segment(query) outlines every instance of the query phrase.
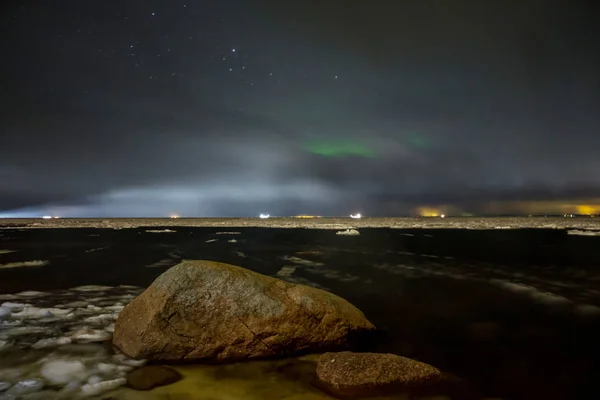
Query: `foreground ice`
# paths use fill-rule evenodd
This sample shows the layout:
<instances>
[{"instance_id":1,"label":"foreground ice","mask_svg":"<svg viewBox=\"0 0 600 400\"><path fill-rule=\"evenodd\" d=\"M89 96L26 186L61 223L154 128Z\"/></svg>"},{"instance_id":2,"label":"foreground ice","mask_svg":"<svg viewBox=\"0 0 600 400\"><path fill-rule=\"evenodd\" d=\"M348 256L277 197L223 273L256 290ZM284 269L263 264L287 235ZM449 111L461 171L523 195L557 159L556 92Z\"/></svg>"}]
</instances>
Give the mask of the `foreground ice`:
<instances>
[{"instance_id":1,"label":"foreground ice","mask_svg":"<svg viewBox=\"0 0 600 400\"><path fill-rule=\"evenodd\" d=\"M145 360L133 360L120 353L115 354L104 344L111 340L116 317L126 304L141 293L142 289L135 287L84 286L62 291L48 293L36 292L23 292L13 295L14 300L3 302L0 306L0 399L27 398L52 399L93 398L125 385L124 375L129 371L144 364Z\"/></svg>"}]
</instances>

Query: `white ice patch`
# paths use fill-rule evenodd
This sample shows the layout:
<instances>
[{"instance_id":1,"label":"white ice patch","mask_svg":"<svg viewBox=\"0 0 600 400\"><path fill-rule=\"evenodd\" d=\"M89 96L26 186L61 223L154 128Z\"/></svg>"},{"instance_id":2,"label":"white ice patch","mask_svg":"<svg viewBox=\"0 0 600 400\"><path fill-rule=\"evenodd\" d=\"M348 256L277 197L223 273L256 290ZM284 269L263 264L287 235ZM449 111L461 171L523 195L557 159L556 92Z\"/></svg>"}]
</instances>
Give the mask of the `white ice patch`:
<instances>
[{"instance_id":1,"label":"white ice patch","mask_svg":"<svg viewBox=\"0 0 600 400\"><path fill-rule=\"evenodd\" d=\"M567 234L570 235L590 236L600 236L600 231L584 230L569 230L568 229Z\"/></svg>"},{"instance_id":2,"label":"white ice patch","mask_svg":"<svg viewBox=\"0 0 600 400\"><path fill-rule=\"evenodd\" d=\"M347 229L345 230L336 232L336 235L345 235L349 236L354 235L360 235L359 231L354 229Z\"/></svg>"},{"instance_id":3,"label":"white ice patch","mask_svg":"<svg viewBox=\"0 0 600 400\"><path fill-rule=\"evenodd\" d=\"M216 232L217 235L237 235L241 234L241 232Z\"/></svg>"},{"instance_id":4,"label":"white ice patch","mask_svg":"<svg viewBox=\"0 0 600 400\"><path fill-rule=\"evenodd\" d=\"M216 242L219 240L217 239L208 239L210 240L206 240L205 243L211 243Z\"/></svg>"},{"instance_id":5,"label":"white ice patch","mask_svg":"<svg viewBox=\"0 0 600 400\"><path fill-rule=\"evenodd\" d=\"M539 303L551 306L562 306L571 305L572 303L568 298L551 293L541 291L535 287L523 284L500 280L501 279L494 279L489 282L499 287L512 292L527 296Z\"/></svg>"},{"instance_id":6,"label":"white ice patch","mask_svg":"<svg viewBox=\"0 0 600 400\"><path fill-rule=\"evenodd\" d=\"M4 334L10 337L31 334L39 334L48 333L51 331L47 328L34 326L19 326L3 330Z\"/></svg>"},{"instance_id":7,"label":"white ice patch","mask_svg":"<svg viewBox=\"0 0 600 400\"><path fill-rule=\"evenodd\" d=\"M84 343L101 342L105 341L110 340L112 336L110 333L103 330L86 329L82 329L74 332L69 333L66 335L72 339L72 340Z\"/></svg>"},{"instance_id":8,"label":"white ice patch","mask_svg":"<svg viewBox=\"0 0 600 400\"><path fill-rule=\"evenodd\" d=\"M46 363L41 367L40 374L45 380L54 385L65 385L72 381L83 381L87 378L89 374L82 362L78 361L72 361L54 360Z\"/></svg>"},{"instance_id":9,"label":"white ice patch","mask_svg":"<svg viewBox=\"0 0 600 400\"><path fill-rule=\"evenodd\" d=\"M295 264L309 266L315 266L315 267L319 266L323 266L325 264L321 263L315 262L297 257L293 256L284 256L283 259L287 261L291 262Z\"/></svg>"},{"instance_id":10,"label":"white ice patch","mask_svg":"<svg viewBox=\"0 0 600 400\"><path fill-rule=\"evenodd\" d=\"M41 339L37 342L30 346L35 349L41 349L52 348L64 345L71 344L72 340L67 337L61 337L57 338L47 338Z\"/></svg>"},{"instance_id":11,"label":"white ice patch","mask_svg":"<svg viewBox=\"0 0 600 400\"><path fill-rule=\"evenodd\" d=\"M165 229L163 230L147 230L144 232L151 233L173 233L177 232L175 230Z\"/></svg>"},{"instance_id":12,"label":"white ice patch","mask_svg":"<svg viewBox=\"0 0 600 400\"><path fill-rule=\"evenodd\" d=\"M237 243L237 240L235 239L231 239L227 241L230 243Z\"/></svg>"},{"instance_id":13,"label":"white ice patch","mask_svg":"<svg viewBox=\"0 0 600 400\"><path fill-rule=\"evenodd\" d=\"M89 323L95 324L102 323L111 322L116 320L116 315L114 314L99 314L101 315L92 316L84 319L84 322Z\"/></svg>"},{"instance_id":14,"label":"white ice patch","mask_svg":"<svg viewBox=\"0 0 600 400\"><path fill-rule=\"evenodd\" d=\"M275 276L284 277L288 277L292 275L295 272L296 268L297 267L291 266L285 266L275 274L277 275Z\"/></svg>"},{"instance_id":15,"label":"white ice patch","mask_svg":"<svg viewBox=\"0 0 600 400\"><path fill-rule=\"evenodd\" d=\"M120 353L113 355L113 360L118 364L130 367L140 367L146 364L147 360L140 359L140 360L130 358L125 355L121 353Z\"/></svg>"},{"instance_id":16,"label":"white ice patch","mask_svg":"<svg viewBox=\"0 0 600 400\"><path fill-rule=\"evenodd\" d=\"M84 285L86 286L81 286L72 288L71 290L82 292L90 292L103 291L112 289L113 288L109 286L95 285Z\"/></svg>"},{"instance_id":17,"label":"white ice patch","mask_svg":"<svg viewBox=\"0 0 600 400\"><path fill-rule=\"evenodd\" d=\"M15 250L1 249L0 250L0 254L7 254L11 253L16 252Z\"/></svg>"},{"instance_id":18,"label":"white ice patch","mask_svg":"<svg viewBox=\"0 0 600 400\"><path fill-rule=\"evenodd\" d=\"M48 294L48 293L36 291L24 291L16 294L16 296L30 298L44 296Z\"/></svg>"},{"instance_id":19,"label":"white ice patch","mask_svg":"<svg viewBox=\"0 0 600 400\"><path fill-rule=\"evenodd\" d=\"M0 269L20 268L23 267L39 267L44 266L49 264L49 261L45 260L34 260L30 261L14 262L4 264L0 264Z\"/></svg>"},{"instance_id":20,"label":"white ice patch","mask_svg":"<svg viewBox=\"0 0 600 400\"><path fill-rule=\"evenodd\" d=\"M40 379L27 379L18 382L6 392L9 394L22 395L38 392L44 387L44 382Z\"/></svg>"},{"instance_id":21,"label":"white ice patch","mask_svg":"<svg viewBox=\"0 0 600 400\"><path fill-rule=\"evenodd\" d=\"M25 307L19 312L13 312L12 317L22 319L34 319L49 318L57 316L63 316L69 313L70 311L69 309L47 308Z\"/></svg>"},{"instance_id":22,"label":"white ice patch","mask_svg":"<svg viewBox=\"0 0 600 400\"><path fill-rule=\"evenodd\" d=\"M86 396L95 396L118 388L126 384L126 378L117 378L117 379L91 384L89 383L82 386L81 389L82 394Z\"/></svg>"}]
</instances>

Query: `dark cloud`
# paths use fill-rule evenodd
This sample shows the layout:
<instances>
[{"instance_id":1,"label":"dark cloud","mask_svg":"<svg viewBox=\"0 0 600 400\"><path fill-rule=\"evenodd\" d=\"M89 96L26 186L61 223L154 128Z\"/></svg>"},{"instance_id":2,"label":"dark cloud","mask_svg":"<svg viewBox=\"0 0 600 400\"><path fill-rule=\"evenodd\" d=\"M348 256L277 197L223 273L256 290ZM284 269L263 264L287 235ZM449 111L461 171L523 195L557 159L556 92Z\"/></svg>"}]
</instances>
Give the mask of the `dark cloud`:
<instances>
[{"instance_id":1,"label":"dark cloud","mask_svg":"<svg viewBox=\"0 0 600 400\"><path fill-rule=\"evenodd\" d=\"M460 1L264 1L253 3L229 0L204 4L125 1L119 4L47 3L11 3L3 17L5 57L0 104L4 112L0 144L0 208L5 216L25 208L36 215L45 210L58 210L65 215L107 216L187 214L192 215L254 215L262 211L274 214L410 214L421 205L451 205L457 210L485 212L493 202L574 202L598 198L600 161L598 157L600 116L599 46L591 3L551 1L496 2ZM367 154L330 157L311 153L308 144L316 141L365 147Z\"/></svg>"}]
</instances>

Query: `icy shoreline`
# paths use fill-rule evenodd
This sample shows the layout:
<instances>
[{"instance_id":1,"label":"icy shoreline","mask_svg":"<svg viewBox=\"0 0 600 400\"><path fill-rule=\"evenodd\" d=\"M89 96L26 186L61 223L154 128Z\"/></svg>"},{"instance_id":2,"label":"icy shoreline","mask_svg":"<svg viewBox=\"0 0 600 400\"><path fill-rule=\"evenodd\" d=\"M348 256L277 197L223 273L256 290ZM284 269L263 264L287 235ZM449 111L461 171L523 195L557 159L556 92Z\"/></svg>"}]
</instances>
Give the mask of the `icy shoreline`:
<instances>
[{"instance_id":1,"label":"icy shoreline","mask_svg":"<svg viewBox=\"0 0 600 400\"><path fill-rule=\"evenodd\" d=\"M572 229L600 231L600 218L584 217L571 218L551 217L519 217L485 218L458 217L436 218L432 217L422 218L372 218L352 219L348 217L308 218L293 218L288 217L267 219L255 218L139 218L107 219L0 219L0 229L80 228L126 229L143 227L164 228L192 227L259 228L297 228L339 230L366 228L425 229L519 229L528 228L551 229Z\"/></svg>"}]
</instances>

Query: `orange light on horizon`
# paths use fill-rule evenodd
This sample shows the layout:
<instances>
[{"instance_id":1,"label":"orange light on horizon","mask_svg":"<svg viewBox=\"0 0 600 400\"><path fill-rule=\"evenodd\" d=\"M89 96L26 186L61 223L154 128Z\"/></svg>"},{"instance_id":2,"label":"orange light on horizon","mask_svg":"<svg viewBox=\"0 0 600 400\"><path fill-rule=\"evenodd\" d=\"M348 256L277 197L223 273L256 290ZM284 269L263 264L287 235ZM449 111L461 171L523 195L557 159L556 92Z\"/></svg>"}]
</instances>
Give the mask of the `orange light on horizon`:
<instances>
[{"instance_id":1,"label":"orange light on horizon","mask_svg":"<svg viewBox=\"0 0 600 400\"><path fill-rule=\"evenodd\" d=\"M425 217L436 217L440 216L441 212L438 209L425 207L421 207L417 209L418 213L418 215Z\"/></svg>"}]
</instances>

